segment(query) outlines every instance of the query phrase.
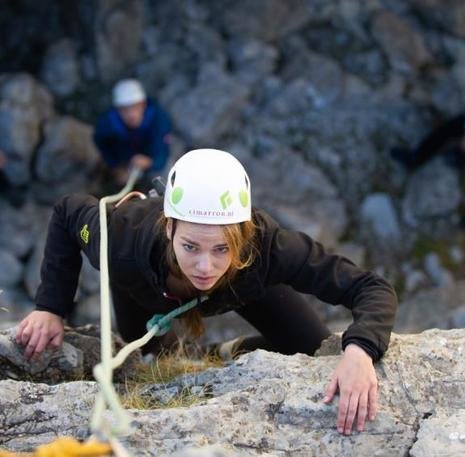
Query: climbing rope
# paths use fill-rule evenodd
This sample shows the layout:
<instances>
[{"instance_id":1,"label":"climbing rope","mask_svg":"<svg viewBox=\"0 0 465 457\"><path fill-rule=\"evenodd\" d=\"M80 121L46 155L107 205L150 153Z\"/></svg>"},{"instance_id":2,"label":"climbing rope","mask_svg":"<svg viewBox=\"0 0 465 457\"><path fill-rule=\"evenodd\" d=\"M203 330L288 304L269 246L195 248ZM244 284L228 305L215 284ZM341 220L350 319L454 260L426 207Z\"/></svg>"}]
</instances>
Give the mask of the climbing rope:
<instances>
[{"instance_id":1,"label":"climbing rope","mask_svg":"<svg viewBox=\"0 0 465 457\"><path fill-rule=\"evenodd\" d=\"M127 183L119 193L104 197L99 202L100 240L100 280L101 314L100 320L101 330L101 363L97 364L93 370L94 376L99 385L99 390L91 421L91 429L94 435L87 442L81 443L72 438L60 438L46 445L38 446L34 453L21 453L17 454L0 450L0 457L101 457L113 455L117 457L131 457L129 453L116 437L130 433L131 416L122 406L112 382L113 370L120 366L131 353L149 342L152 337L166 333L171 327L174 318L192 308L209 297L202 297L188 302L165 315L154 315L147 323L147 334L125 346L112 358L111 310L111 297L109 285L108 251L107 204L118 201L122 203L131 197L128 193L140 176L141 170L137 169L131 170ZM108 406L114 415L113 425L105 421L104 414ZM146 198L144 194L133 192L141 198Z\"/></svg>"},{"instance_id":2,"label":"climbing rope","mask_svg":"<svg viewBox=\"0 0 465 457\"><path fill-rule=\"evenodd\" d=\"M98 436L104 437L109 441L113 440L114 446L118 443L115 437L130 433L131 415L122 407L112 382L113 370L121 365L130 353L148 343L152 337L164 334L171 327L171 323L174 318L197 305L199 300L195 299L181 306L165 315L155 315L147 323L147 333L142 337L128 344L120 350L116 356L112 359L111 314L110 315L111 299L109 285L108 256L108 233L107 226L106 205L119 200L131 189L138 177L140 171L136 169L131 172L126 186L117 194L102 198L99 203L100 237L100 277L101 299L101 363L96 365L93 370L94 376L99 384L100 392L97 398L91 422L91 430ZM107 405L114 415L113 425L104 422L104 415ZM208 297L201 297L200 301L204 300ZM138 197L145 198L144 194Z\"/></svg>"}]
</instances>

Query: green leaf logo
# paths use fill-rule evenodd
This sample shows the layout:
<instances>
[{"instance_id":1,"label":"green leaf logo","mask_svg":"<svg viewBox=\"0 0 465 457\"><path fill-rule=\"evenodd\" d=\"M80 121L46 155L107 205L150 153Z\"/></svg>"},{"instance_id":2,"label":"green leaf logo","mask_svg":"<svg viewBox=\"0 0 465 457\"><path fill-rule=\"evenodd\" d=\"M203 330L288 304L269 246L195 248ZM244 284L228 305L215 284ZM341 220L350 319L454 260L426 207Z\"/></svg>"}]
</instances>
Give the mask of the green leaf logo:
<instances>
[{"instance_id":1,"label":"green leaf logo","mask_svg":"<svg viewBox=\"0 0 465 457\"><path fill-rule=\"evenodd\" d=\"M249 196L247 191L245 190L241 190L239 193L239 200L241 204L244 208L248 206L249 200Z\"/></svg>"},{"instance_id":2,"label":"green leaf logo","mask_svg":"<svg viewBox=\"0 0 465 457\"><path fill-rule=\"evenodd\" d=\"M184 191L183 190L181 187L178 187L174 188L171 195L171 199L172 203L176 205L177 204L179 203L183 196Z\"/></svg>"},{"instance_id":3,"label":"green leaf logo","mask_svg":"<svg viewBox=\"0 0 465 457\"><path fill-rule=\"evenodd\" d=\"M232 198L229 191L227 191L220 196L220 201L223 209L225 209L232 204Z\"/></svg>"}]
</instances>

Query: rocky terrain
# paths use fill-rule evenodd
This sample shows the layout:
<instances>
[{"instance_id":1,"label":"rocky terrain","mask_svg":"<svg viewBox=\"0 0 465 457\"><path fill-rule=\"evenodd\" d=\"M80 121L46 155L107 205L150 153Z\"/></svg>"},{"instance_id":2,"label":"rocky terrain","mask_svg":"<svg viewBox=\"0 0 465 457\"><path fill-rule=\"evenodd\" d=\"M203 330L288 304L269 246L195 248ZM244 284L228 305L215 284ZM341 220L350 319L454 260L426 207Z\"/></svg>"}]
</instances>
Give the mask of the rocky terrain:
<instances>
[{"instance_id":1,"label":"rocky terrain","mask_svg":"<svg viewBox=\"0 0 465 457\"><path fill-rule=\"evenodd\" d=\"M97 192L95 168L99 158L91 137L96 116L109 105L112 83L123 76L140 77L150 95L158 98L172 118L175 128L172 156L173 160L189 148L207 146L228 149L243 161L252 179L255 203L271 212L283 225L305 231L330 248L387 277L395 285L403 306L419 306L418 293L458 295L464 270L465 242L461 225L463 201L463 173L443 155L410 173L389 156L393 146L412 146L440 122L459 112L464 104L465 19L460 0L449 0L446 6L438 0L370 0L362 3L349 0L248 0L219 2L204 0L179 0L167 2L132 0L126 2L92 0L65 7L53 2L21 0L0 12L0 20L6 33L0 67L0 148L8 157L3 172L10 185L0 198L0 307L5 328L31 309L37 284L47 222L53 202L67 192ZM98 298L98 274L86 264L76 300L79 304L76 323L95 321ZM439 327L463 326L464 305L456 300ZM330 321L347 317L320 305L323 316ZM428 327L419 322L414 331Z\"/></svg>"},{"instance_id":2,"label":"rocky terrain","mask_svg":"<svg viewBox=\"0 0 465 457\"><path fill-rule=\"evenodd\" d=\"M459 457L465 453L465 369L464 360L465 330L431 330L416 335L393 335L391 347L376 369L379 382L379 412L375 421L368 424L364 432L341 437L336 430L337 399L329 406L322 402L323 393L339 358L340 341L336 336L326 340L317 358L303 355L287 356L260 351L244 355L222 368L210 369L195 375L183 375L167 385L149 384L144 388L143 395L167 401L186 389L200 396L199 402L189 407L130 411L133 416L133 433L120 439L135 456L163 456L167 455L208 457L277 456L401 456L424 457L442 456ZM28 371L29 382L5 379L5 371L0 372L0 422L0 446L9 450L28 451L38 445L53 441L57 434L83 439L88 437L88 424L97 390L96 383L82 380L51 385L31 382L46 374L36 366ZM61 381L75 379L77 371L82 370L89 350L80 351L81 343L78 336L53 358L60 361ZM20 363L7 331L0 334L0 365ZM23 365L21 375L26 376L27 368ZM80 354L80 358L71 356L73 351Z\"/></svg>"},{"instance_id":3,"label":"rocky terrain","mask_svg":"<svg viewBox=\"0 0 465 457\"><path fill-rule=\"evenodd\" d=\"M54 200L69 192L98 192L98 154L91 137L96 116L109 105L112 85L121 77L138 77L170 114L174 125L172 161L192 147L214 147L229 150L243 162L250 175L255 204L268 210L282 225L304 231L332 250L380 273L393 283L401 300L395 331L410 334L434 327L439 329L416 335L397 335L386 358L376 367L380 381L380 413L365 433L341 438L334 428L336 406L323 406L320 395L338 356L288 357L262 352L247 355L226 367L176 381L171 387L153 386L148 395L157 395L161 388L176 393L180 385L208 391L208 399L188 409L134 411L135 433L124 442L137 455L219 456L260 455L340 455L419 456L464 455L464 333L465 321L464 173L450 154L439 155L418 169L408 171L391 157L392 147L412 147L438 124L465 109L465 17L462 0L193 0L91 0L72 2L17 0L0 10L0 22L4 35L0 60L0 147L7 159L1 174L8 184L0 195L0 329L10 329L33 307L48 220ZM28 373L6 330L0 336L0 447L23 451L54 438L56 429L76 437L85 437L96 386L92 381L68 381L87 376L95 359L85 361L85 354L98 354L97 349L83 351L70 340L64 353L55 354L33 373ZM84 261L72 325L98 321L99 273ZM209 322L208 340L254 331L232 314ZM334 330L344 330L351 314L308 297ZM95 336L86 335L88 344L98 344ZM63 383L50 385L40 383L52 379Z\"/></svg>"}]
</instances>

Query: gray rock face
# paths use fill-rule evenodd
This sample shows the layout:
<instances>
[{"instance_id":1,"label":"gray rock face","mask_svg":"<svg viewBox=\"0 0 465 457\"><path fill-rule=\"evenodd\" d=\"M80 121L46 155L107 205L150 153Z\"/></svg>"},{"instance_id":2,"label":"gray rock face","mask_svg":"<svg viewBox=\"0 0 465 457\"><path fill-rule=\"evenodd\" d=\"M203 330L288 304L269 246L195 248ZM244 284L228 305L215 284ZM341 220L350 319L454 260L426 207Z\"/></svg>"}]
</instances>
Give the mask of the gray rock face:
<instances>
[{"instance_id":1,"label":"gray rock face","mask_svg":"<svg viewBox=\"0 0 465 457\"><path fill-rule=\"evenodd\" d=\"M222 446L215 446L207 446L199 448L184 449L171 455L174 457L243 457L248 454L241 452L226 448ZM267 455L266 453L261 455Z\"/></svg>"},{"instance_id":2,"label":"gray rock face","mask_svg":"<svg viewBox=\"0 0 465 457\"><path fill-rule=\"evenodd\" d=\"M32 307L32 304L29 297L23 291L19 291L15 288L5 288L0 290L0 330L5 330L13 327L29 313Z\"/></svg>"},{"instance_id":3,"label":"gray rock face","mask_svg":"<svg viewBox=\"0 0 465 457\"><path fill-rule=\"evenodd\" d=\"M29 168L33 152L39 141L41 124L53 115L52 99L49 93L28 74L16 74L3 81L0 88L0 149L6 152L7 160L5 168L5 173L11 183L15 185L26 184L30 179Z\"/></svg>"},{"instance_id":4,"label":"gray rock face","mask_svg":"<svg viewBox=\"0 0 465 457\"><path fill-rule=\"evenodd\" d=\"M212 77L204 79L187 95L176 98L171 108L171 114L181 132L189 139L198 144L210 144L222 134L233 128L233 124L237 121L240 111L244 107L248 93L248 89L242 86L224 73L213 70Z\"/></svg>"},{"instance_id":5,"label":"gray rock face","mask_svg":"<svg viewBox=\"0 0 465 457\"><path fill-rule=\"evenodd\" d=\"M88 259L85 255L82 255L82 259L83 261L81 270L80 281L80 287L89 294L97 293L100 289L100 274L98 270L93 267Z\"/></svg>"},{"instance_id":6,"label":"gray rock face","mask_svg":"<svg viewBox=\"0 0 465 457\"><path fill-rule=\"evenodd\" d=\"M40 359L29 363L24 357L24 349L15 343L14 336L17 329L7 329L0 332L0 379L28 379L38 382L56 383L78 379L93 379L92 368L100 361L100 338L99 329L94 326L89 325L72 330L67 328L62 348L56 350L46 350ZM134 352L125 362L121 368L115 371L115 379L119 382L124 381L126 376L130 376L135 365L141 363L141 356L139 352ZM120 338L114 338L115 350L118 351L124 345Z\"/></svg>"},{"instance_id":7,"label":"gray rock face","mask_svg":"<svg viewBox=\"0 0 465 457\"><path fill-rule=\"evenodd\" d=\"M336 61L321 54L311 51L306 45L302 38L293 35L284 45L283 54L286 62L282 71L283 77L286 81L291 81L298 78L303 78L308 81L313 89L313 93L314 103L318 108L322 108L334 102L342 96L344 89L345 75L342 68Z\"/></svg>"},{"instance_id":8,"label":"gray rock face","mask_svg":"<svg viewBox=\"0 0 465 457\"><path fill-rule=\"evenodd\" d=\"M324 108L318 107L322 100L311 81L299 78L281 86L255 110L246 129L248 144L258 150L261 158L274 149L292 149L299 152L307 161L318 165L326 172L333 183L340 191L344 201L354 207L378 182L389 183L396 178L389 173L383 153L377 154L373 151L384 150L404 136L421 128L420 117L416 110L404 103L372 100L368 102L365 97L328 104L324 104Z\"/></svg>"},{"instance_id":9,"label":"gray rock face","mask_svg":"<svg viewBox=\"0 0 465 457\"><path fill-rule=\"evenodd\" d=\"M311 11L303 1L299 0L291 0L287 2L261 0L242 0L240 1L231 2L229 7L224 10L223 25L231 35L242 36L261 39L265 41L273 41L286 34L303 26L311 17Z\"/></svg>"},{"instance_id":10,"label":"gray rock face","mask_svg":"<svg viewBox=\"0 0 465 457\"><path fill-rule=\"evenodd\" d=\"M95 324L99 324L100 320L100 293L95 293L91 295L80 295L78 299L79 300L79 304L73 313L72 318L73 325L82 326L80 325Z\"/></svg>"},{"instance_id":11,"label":"gray rock face","mask_svg":"<svg viewBox=\"0 0 465 457\"><path fill-rule=\"evenodd\" d=\"M318 0L225 0L221 2L189 0L166 2L147 0L80 2L70 5L44 0L38 17L27 5L28 0L17 0L18 6L0 11L6 33L3 48L6 68L41 68L41 77L57 95L59 109L90 120L110 103L112 82L121 77L134 76L141 78L150 96L157 97L171 115L183 149L207 146L228 149L229 145L241 145L241 160L252 164L251 175L257 205L266 207L282 224L303 230L335 250L342 238L364 245L368 259L397 280L402 274L398 265L405 264L419 234L438 239L460 237L459 223L463 204L459 173L443 164L410 174L392 160L389 153L392 146L412 146L435 125L462 110L465 102L465 66L464 15L461 0L362 1ZM7 72L0 77L0 148L7 157L5 173L14 190L4 196L20 208L22 197L48 206L64 193L98 191L89 181L94 158L76 145L90 133L54 116L51 93L28 74ZM38 281L37 253L32 263L30 242L41 237L11 237L18 225L6 222L0 207L0 248L4 247L25 265L24 282L32 297ZM422 286L425 265L412 265L418 272L407 278L409 292ZM388 246L386 232L397 233L392 207L402 210L398 222L401 240ZM95 285L82 281L80 301L94 301ZM399 246L400 256L387 265L384 249ZM292 195L292 178L302 190L301 200ZM379 224L367 238L363 231L375 218ZM374 192L390 196L392 205L384 199L370 200ZM266 159L277 152L284 164ZM45 226L45 219L36 218L34 223ZM380 224L379 214L389 217ZM464 276L458 267L453 274ZM369 212L363 220L358 215Z\"/></svg>"},{"instance_id":12,"label":"gray rock face","mask_svg":"<svg viewBox=\"0 0 465 457\"><path fill-rule=\"evenodd\" d=\"M414 8L420 14L422 18L428 18L429 21L434 21L442 30L451 32L463 38L465 35L464 29L465 25L465 14L463 8L463 3L459 0L448 0L447 3L440 0L411 0L410 3Z\"/></svg>"},{"instance_id":13,"label":"gray rock face","mask_svg":"<svg viewBox=\"0 0 465 457\"><path fill-rule=\"evenodd\" d=\"M421 457L446 455L452 457L460 457L465 451L465 411L462 409L455 411L439 410L430 417L423 421L418 432L417 439L410 451L411 457Z\"/></svg>"},{"instance_id":14,"label":"gray rock face","mask_svg":"<svg viewBox=\"0 0 465 457\"><path fill-rule=\"evenodd\" d=\"M250 175L254 177L256 184L253 188L256 205L270 212L285 227L303 231L319 241L333 247L348 225L348 220L346 208L335 187L324 172L319 167L306 163L295 151L278 148L263 155L260 160L244 160Z\"/></svg>"},{"instance_id":15,"label":"gray rock face","mask_svg":"<svg viewBox=\"0 0 465 457\"><path fill-rule=\"evenodd\" d=\"M34 209L31 205L24 207L20 211L10 205L5 200L0 200L0 248L4 249L13 254L17 258L26 256L33 248L34 240L34 236L37 231L37 227L35 223L35 213Z\"/></svg>"},{"instance_id":16,"label":"gray rock face","mask_svg":"<svg viewBox=\"0 0 465 457\"><path fill-rule=\"evenodd\" d=\"M457 170L448 166L439 158L438 158L425 165L414 174L409 181L404 199L402 203L403 211L403 216L405 223L415 228L426 228L425 224L429 226L428 221L437 218L450 218L458 206L461 200L461 193L458 174Z\"/></svg>"},{"instance_id":17,"label":"gray rock face","mask_svg":"<svg viewBox=\"0 0 465 457\"><path fill-rule=\"evenodd\" d=\"M64 431L76 437L86 437L88 433L88 418L97 390L95 383L79 381L61 385L51 386L8 380L0 381L0 389L2 393L2 419L0 427L2 437L0 441L1 446L16 451L23 449L30 450L41 444L50 442L56 439L57 431ZM25 433L29 435L27 444L23 441ZM23 406L18 408L19 403ZM15 421L17 426L12 425Z\"/></svg>"},{"instance_id":18,"label":"gray rock face","mask_svg":"<svg viewBox=\"0 0 465 457\"><path fill-rule=\"evenodd\" d=\"M0 379L21 379L21 375L29 375L38 381L47 381L51 383L59 382L65 375L65 379L69 379L76 378L83 375L83 352L79 349L65 342L59 351L47 350L38 361L32 362L27 361L23 354L23 348L16 344L14 340L15 331L9 330L0 333L0 358L2 363Z\"/></svg>"},{"instance_id":19,"label":"gray rock face","mask_svg":"<svg viewBox=\"0 0 465 457\"><path fill-rule=\"evenodd\" d=\"M452 273L442 266L439 256L435 253L429 253L424 260L425 270L429 275L435 285L439 287L444 287L453 286L454 280Z\"/></svg>"},{"instance_id":20,"label":"gray rock face","mask_svg":"<svg viewBox=\"0 0 465 457\"><path fill-rule=\"evenodd\" d=\"M461 317L463 310L463 299L465 292L465 282L462 280L447 285L443 287L427 288L420 290L401 302L400 306L397 312L395 330L402 332L418 332L432 327L443 328L452 328L463 327Z\"/></svg>"},{"instance_id":21,"label":"gray rock face","mask_svg":"<svg viewBox=\"0 0 465 457\"><path fill-rule=\"evenodd\" d=\"M38 157L36 167L36 172L40 180L47 183L64 181L74 174L78 171L90 171L95 165L98 159L98 153L92 139L92 129L90 126L70 117L65 116L55 119L45 125L45 141L38 151Z\"/></svg>"},{"instance_id":22,"label":"gray rock face","mask_svg":"<svg viewBox=\"0 0 465 457\"><path fill-rule=\"evenodd\" d=\"M72 41L64 39L50 46L45 55L42 63L41 76L49 88L52 93L58 96L66 96L72 94L77 87L80 81L79 64L76 52Z\"/></svg>"},{"instance_id":23,"label":"gray rock face","mask_svg":"<svg viewBox=\"0 0 465 457\"><path fill-rule=\"evenodd\" d=\"M156 456L180 455L207 456L333 456L337 455L354 456L376 455L383 456L407 455L412 447L412 455L425 457L440 444L457 452L463 452L462 427L465 403L463 351L465 336L464 330L448 331L432 330L419 335L394 336L388 353L376 367L379 383L379 411L375 421L367 425L365 432L344 436L337 434L335 427L337 404L325 405L321 400L330 375L337 363L340 340L334 338L325 343L318 358L301 355L289 356L257 351L243 356L224 368L208 370L199 374L181 376L166 387L155 385L146 390L146 394L172 389L189 389L205 396L203 401L191 407L141 411L132 409L134 429L132 434L122 439L123 444L135 455ZM93 383L79 382L50 386L6 380L0 382L0 409L4 414L0 415L0 444L10 450L25 450L55 438L52 430L61 430L63 434L85 438L96 387Z\"/></svg>"},{"instance_id":24,"label":"gray rock face","mask_svg":"<svg viewBox=\"0 0 465 457\"><path fill-rule=\"evenodd\" d=\"M104 1L100 2L100 10L95 24L96 38L96 49L98 57L98 67L101 78L105 81L112 81L118 78L128 66L135 63L139 54L139 49L142 37L143 11L143 6L141 0L130 0L122 4L112 1Z\"/></svg>"},{"instance_id":25,"label":"gray rock face","mask_svg":"<svg viewBox=\"0 0 465 457\"><path fill-rule=\"evenodd\" d=\"M388 249L394 248L399 245L401 234L399 221L393 203L392 198L386 194L378 193L367 196L363 202L361 208L362 225L372 230L373 235L378 242L388 244Z\"/></svg>"},{"instance_id":26,"label":"gray rock face","mask_svg":"<svg viewBox=\"0 0 465 457\"><path fill-rule=\"evenodd\" d=\"M0 270L0 287L4 287L13 286L17 284L21 280L23 267L17 258L9 252L4 250L0 249L0 265L2 266Z\"/></svg>"},{"instance_id":27,"label":"gray rock face","mask_svg":"<svg viewBox=\"0 0 465 457\"><path fill-rule=\"evenodd\" d=\"M237 39L230 42L228 48L231 58L233 66L233 71L238 80L249 86L260 82L273 71L278 57L278 51L272 46L266 44L258 40L245 40Z\"/></svg>"},{"instance_id":28,"label":"gray rock face","mask_svg":"<svg viewBox=\"0 0 465 457\"><path fill-rule=\"evenodd\" d=\"M391 65L395 70L406 73L418 71L421 67L431 61L432 57L428 51L421 35L417 33L405 22L397 16L387 11L381 11L376 16L373 22L372 28L374 37L381 45L388 56Z\"/></svg>"},{"instance_id":29,"label":"gray rock face","mask_svg":"<svg viewBox=\"0 0 465 457\"><path fill-rule=\"evenodd\" d=\"M25 267L25 273L24 278L25 288L30 297L34 298L38 287L40 282L40 269L43 257L46 240L46 232L44 228L42 233L38 235L36 240L36 244L32 254L28 260ZM46 219L49 220L50 216Z\"/></svg>"}]
</instances>

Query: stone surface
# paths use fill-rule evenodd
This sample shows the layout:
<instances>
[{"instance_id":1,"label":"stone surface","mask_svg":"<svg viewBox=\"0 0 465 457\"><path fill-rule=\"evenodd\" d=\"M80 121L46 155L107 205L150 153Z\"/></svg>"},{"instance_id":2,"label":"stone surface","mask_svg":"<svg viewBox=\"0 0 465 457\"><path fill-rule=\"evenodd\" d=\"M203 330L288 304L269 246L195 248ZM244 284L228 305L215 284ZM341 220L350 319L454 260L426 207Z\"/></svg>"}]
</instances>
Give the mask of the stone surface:
<instances>
[{"instance_id":1,"label":"stone surface","mask_svg":"<svg viewBox=\"0 0 465 457\"><path fill-rule=\"evenodd\" d=\"M340 341L336 336L325 343L318 358L301 355L287 356L259 351L244 355L224 368L210 369L198 374L181 376L165 387L154 385L146 390L146 395L169 389L188 389L205 398L191 407L150 410L132 410L134 431L121 441L135 455L156 456L174 455L223 456L269 456L306 455L333 456L337 455L356 456L368 455L389 456L408 455L411 448L414 456L427 456L428 446L442 446L458 451L462 450L461 435L465 403L463 351L465 336L464 330L446 331L431 330L418 335L394 335L388 353L376 367L379 383L379 411L375 421L367 424L365 432L342 437L335 429L337 400L331 405L322 404L322 396L331 373L339 359ZM63 434L85 438L96 386L82 381L53 386L7 380L0 382L0 445L11 450L28 450L40 443L49 442L55 437L52 431L59 429Z\"/></svg>"},{"instance_id":2,"label":"stone surface","mask_svg":"<svg viewBox=\"0 0 465 457\"><path fill-rule=\"evenodd\" d=\"M0 249L0 263L1 267L0 274L0 287L4 287L13 286L19 283L22 277L22 272L23 266L16 257L6 250Z\"/></svg>"},{"instance_id":3,"label":"stone surface","mask_svg":"<svg viewBox=\"0 0 465 457\"><path fill-rule=\"evenodd\" d=\"M40 140L40 131L42 123L53 115L52 97L44 87L36 82L34 78L27 74L22 73L9 76L3 81L0 88L0 149L6 152L7 162L4 169L5 174L10 182L15 185L24 185L31 179L30 168L33 153Z\"/></svg>"},{"instance_id":4,"label":"stone surface","mask_svg":"<svg viewBox=\"0 0 465 457\"><path fill-rule=\"evenodd\" d=\"M277 148L269 152L259 160L243 160L250 176L254 176L256 184L253 188L256 205L268 211L285 227L303 231L317 240L322 242L329 246L334 246L347 227L347 215L346 208L335 186L321 168L305 162L295 151Z\"/></svg>"},{"instance_id":5,"label":"stone surface","mask_svg":"<svg viewBox=\"0 0 465 457\"><path fill-rule=\"evenodd\" d=\"M401 302L397 313L395 329L402 332L419 332L431 327L444 328L444 329L462 327L460 324L460 310L463 309L465 289L465 282L461 280L442 287L424 287Z\"/></svg>"},{"instance_id":6,"label":"stone surface","mask_svg":"<svg viewBox=\"0 0 465 457\"><path fill-rule=\"evenodd\" d=\"M82 254L82 265L80 279L80 286L86 293L91 294L96 293L100 291L100 272L91 265L90 262L86 256Z\"/></svg>"},{"instance_id":7,"label":"stone surface","mask_svg":"<svg viewBox=\"0 0 465 457\"><path fill-rule=\"evenodd\" d=\"M413 147L432 127L461 111L465 102L465 46L462 29L464 19L461 0L362 1L248 0L218 2L191 0L164 2L149 0L79 2L67 5L45 0L32 7L29 0L16 0L15 6L0 10L5 38L2 43L4 73L0 75L0 147L7 159L3 171L9 184L2 199L12 203L24 217L0 206L0 246L13 254L23 267L23 278L15 288L35 295L40 257L41 232L45 229L47 219L27 212L23 203L35 202L48 207L61 195L72 192L99 191L91 183L94 158L76 145L82 140L92 147L90 125L110 103L112 85L119 77L140 77L150 96L157 97L172 116L176 134L173 158L187 149L204 146L231 149L246 165L252 180L255 203L266 208L284 225L303 230L336 251L341 240L363 245L368 266L384 272L396 284L406 284L407 294L432 282L425 270L431 268L410 258L417 240L424 235L447 244L459 243L463 201L459 171L442 159L427 170L407 171L391 159L390 151L393 146ZM84 271L78 298L92 309L96 284L86 280ZM383 235L396 232L392 208L399 212L399 242L388 244ZM369 221L358 216L366 209L379 224L367 237ZM402 264L412 261L412 272L404 282ZM459 279L465 274L458 262L452 273ZM391 215L388 223L380 223L380 214ZM372 195L390 196L380 200L371 200ZM386 254L396 246L395 259ZM37 82L37 77L48 82L49 88ZM77 129L82 118L90 124ZM32 237L27 235L33 221ZM50 89L57 94L54 101Z\"/></svg>"},{"instance_id":8,"label":"stone surface","mask_svg":"<svg viewBox=\"0 0 465 457\"><path fill-rule=\"evenodd\" d=\"M38 228L35 222L36 211L32 205L24 206L20 211L8 203L4 200L0 200L0 248L9 252L18 258L22 258L28 255L34 247L35 237Z\"/></svg>"},{"instance_id":9,"label":"stone surface","mask_svg":"<svg viewBox=\"0 0 465 457\"><path fill-rule=\"evenodd\" d=\"M55 182L59 184L71 178L79 173L79 171L89 173L97 163L99 156L92 139L92 128L88 125L70 117L64 116L55 119L44 126L45 140L37 152L38 156L36 166L36 172L39 180L48 183Z\"/></svg>"},{"instance_id":10,"label":"stone surface","mask_svg":"<svg viewBox=\"0 0 465 457\"><path fill-rule=\"evenodd\" d=\"M375 17L372 26L373 35L383 48L388 56L391 66L396 70L402 72L414 72L420 70L422 66L426 65L432 58L427 48L421 35L400 18L394 14L387 11L381 11Z\"/></svg>"},{"instance_id":11,"label":"stone surface","mask_svg":"<svg viewBox=\"0 0 465 457\"><path fill-rule=\"evenodd\" d=\"M425 256L424 263L425 270L428 274L432 280L435 285L439 287L447 287L452 286L454 282L454 278L451 272L446 269L442 264L438 254L434 253L430 253Z\"/></svg>"},{"instance_id":12,"label":"stone surface","mask_svg":"<svg viewBox=\"0 0 465 457\"><path fill-rule=\"evenodd\" d=\"M24 349L15 342L14 337L16 329L7 329L0 332L0 379L31 380L38 382L45 382L51 384L78 379L93 379L92 368L100 361L100 348L99 329L94 326L89 325L73 329L66 328L63 346L57 350L46 350L38 360L31 362L26 360L24 356ZM137 350L125 362L121 368L115 371L115 381L120 382L131 376L131 372L137 364L141 363L141 354ZM123 344L120 338L114 337L115 351L120 350Z\"/></svg>"},{"instance_id":13,"label":"stone surface","mask_svg":"<svg viewBox=\"0 0 465 457\"><path fill-rule=\"evenodd\" d=\"M230 2L229 8L224 9L223 25L228 31L232 35L263 39L265 41L273 41L286 34L303 26L311 17L311 11L302 0L291 0L287 2L281 2L278 0L251 0L253 1L242 0L238 1Z\"/></svg>"},{"instance_id":14,"label":"stone surface","mask_svg":"<svg viewBox=\"0 0 465 457\"><path fill-rule=\"evenodd\" d=\"M361 206L361 211L362 225L368 230L372 229L372 234L377 242L385 243L388 250L397 247L401 238L401 231L399 222L392 198L388 194L376 193L366 197Z\"/></svg>"},{"instance_id":15,"label":"stone surface","mask_svg":"<svg viewBox=\"0 0 465 457\"><path fill-rule=\"evenodd\" d=\"M173 118L178 128L189 141L199 144L210 144L215 139L232 128L245 104L248 93L248 90L229 76L214 70L211 76L202 81L186 96L181 96L174 101L170 111Z\"/></svg>"},{"instance_id":16,"label":"stone surface","mask_svg":"<svg viewBox=\"0 0 465 457\"><path fill-rule=\"evenodd\" d=\"M40 283L40 269L43 258L46 240L46 228L45 225L42 229L42 233L38 235L34 249L25 266L25 273L24 278L25 288L30 297L34 298L38 287ZM51 213L47 219L47 221L50 219Z\"/></svg>"},{"instance_id":17,"label":"stone surface","mask_svg":"<svg viewBox=\"0 0 465 457\"><path fill-rule=\"evenodd\" d=\"M437 410L434 414L423 421L418 432L418 437L410 451L410 456L415 457L441 456L446 455L449 457L459 457L465 454L465 410L462 408L455 410Z\"/></svg>"},{"instance_id":18,"label":"stone surface","mask_svg":"<svg viewBox=\"0 0 465 457\"><path fill-rule=\"evenodd\" d=\"M228 48L232 63L232 69L237 79L243 82L247 86L261 82L267 76L273 72L278 58L278 53L275 47L266 44L258 40L249 40L238 38L229 43Z\"/></svg>"},{"instance_id":19,"label":"stone surface","mask_svg":"<svg viewBox=\"0 0 465 457\"><path fill-rule=\"evenodd\" d=\"M41 76L48 87L53 94L59 96L66 96L72 94L77 88L80 82L80 69L76 51L71 40L64 39L50 46L45 55L42 63Z\"/></svg>"},{"instance_id":20,"label":"stone surface","mask_svg":"<svg viewBox=\"0 0 465 457\"><path fill-rule=\"evenodd\" d=\"M446 165L441 158L437 158L426 164L415 172L409 181L402 203L403 218L405 223L414 228L427 230L432 225L428 223L436 218L450 218L462 200L458 174L457 170Z\"/></svg>"},{"instance_id":21,"label":"stone surface","mask_svg":"<svg viewBox=\"0 0 465 457\"><path fill-rule=\"evenodd\" d=\"M113 1L99 1L100 6L95 23L95 34L98 68L100 76L103 80L112 82L122 76L127 67L135 63L139 55L140 45L142 38L142 26L144 17L142 0L130 0L123 4Z\"/></svg>"},{"instance_id":22,"label":"stone surface","mask_svg":"<svg viewBox=\"0 0 465 457\"><path fill-rule=\"evenodd\" d=\"M459 169L448 159L438 159L411 173L390 158L392 146L414 147L430 129L462 110L465 102L465 16L462 0L365 0L223 1L176 0L168 3L154 0L67 2L19 0L0 11L4 34L0 80L0 148L8 159L3 170L10 185L0 202L0 247L15 257L10 259L23 273L17 284L6 287L0 302L0 326L11 326L29 310L38 285L44 233L53 200L67 192L88 190L95 155L88 155L76 144L84 141L92 147L90 124L110 102L112 82L122 76L140 76L150 96L157 96L173 118L176 134L173 158L190 148L206 146L229 149L243 161L251 177L255 204L265 208L285 226L303 230L336 252L344 252L339 244L342 240L362 247L348 256L388 276L400 291L399 330L418 331L432 325L444 328L465 326L462 283L465 272L459 255L453 264L440 265L434 253L427 263L415 256L416 241L431 240L442 253L451 245L463 245L463 188ZM97 321L99 299L95 273L84 269L77 297L80 322ZM41 66L55 69L50 74L68 86L61 92L70 94L54 100L46 87L37 82ZM398 225L402 236L397 240L395 260L384 256L386 232L396 233L392 208L399 212ZM343 328L348 318L337 308L315 303L332 328ZM214 333L226 338L235 322L229 321L214 328ZM61 36L73 41L69 48L53 50ZM378 228L365 238L369 220L378 222ZM44 204L44 211L35 211L29 209L30 202ZM370 218L359 218L368 205ZM74 130L83 118L89 125ZM375 216L389 213L388 222ZM75 72L83 74L80 86ZM52 56L65 55L58 63ZM71 116L64 123L62 113ZM383 199L370 198L381 193Z\"/></svg>"},{"instance_id":23,"label":"stone surface","mask_svg":"<svg viewBox=\"0 0 465 457\"><path fill-rule=\"evenodd\" d=\"M459 0L447 0L447 2L439 0L410 0L410 3L421 16L424 19L436 23L439 28L445 31L451 32L463 38L465 37L464 26L465 28L465 13L463 7L463 3Z\"/></svg>"}]
</instances>

